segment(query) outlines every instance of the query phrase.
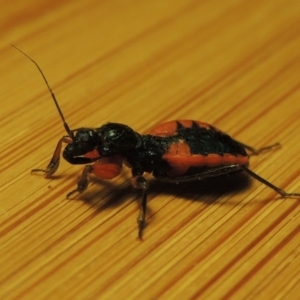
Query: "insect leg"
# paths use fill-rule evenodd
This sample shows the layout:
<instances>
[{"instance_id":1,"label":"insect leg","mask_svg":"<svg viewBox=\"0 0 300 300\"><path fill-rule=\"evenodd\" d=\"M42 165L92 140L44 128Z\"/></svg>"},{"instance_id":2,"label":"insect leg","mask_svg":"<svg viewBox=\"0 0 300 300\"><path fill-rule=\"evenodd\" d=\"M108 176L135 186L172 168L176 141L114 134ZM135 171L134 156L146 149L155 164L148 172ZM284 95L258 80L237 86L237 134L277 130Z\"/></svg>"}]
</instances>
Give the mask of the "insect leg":
<instances>
[{"instance_id":1,"label":"insect leg","mask_svg":"<svg viewBox=\"0 0 300 300\"><path fill-rule=\"evenodd\" d=\"M247 145L235 140L238 143L244 148L251 152L251 154L256 155L258 155L264 152L266 152L273 149L279 148L281 146L280 143L275 143L271 145L266 146L258 149L252 147L248 145Z\"/></svg>"},{"instance_id":2,"label":"insect leg","mask_svg":"<svg viewBox=\"0 0 300 300\"><path fill-rule=\"evenodd\" d=\"M88 175L93 172L93 166L91 165L86 165L84 168L79 180L77 184L77 189L74 190L67 194L67 199L71 199L71 196L75 194L76 193L82 193L88 186L89 182Z\"/></svg>"},{"instance_id":3,"label":"insect leg","mask_svg":"<svg viewBox=\"0 0 300 300\"><path fill-rule=\"evenodd\" d=\"M300 193L289 193L283 190L278 187L277 187L265 179L261 177L252 171L247 168L248 167L242 166L241 165L241 169L247 173L249 175L262 183L275 191L279 194L284 198L291 197L300 197Z\"/></svg>"},{"instance_id":4,"label":"insect leg","mask_svg":"<svg viewBox=\"0 0 300 300\"><path fill-rule=\"evenodd\" d=\"M148 184L146 180L143 176L139 175L135 176L134 175L132 182L134 188L143 190L142 191L142 198L140 207L140 211L138 216L137 221L139 229L139 233L138 235L139 239L142 239L143 231L146 225L146 220L145 222L147 207L147 200L148 188Z\"/></svg>"},{"instance_id":5,"label":"insect leg","mask_svg":"<svg viewBox=\"0 0 300 300\"><path fill-rule=\"evenodd\" d=\"M241 166L238 164L233 164L231 165L214 167L208 168L203 170L199 169L199 172L194 174L178 176L174 177L166 175L161 176L161 175L153 173L154 177L161 181L172 183L177 183L175 184L187 182L204 180L209 178L216 177L236 172L241 170Z\"/></svg>"},{"instance_id":6,"label":"insect leg","mask_svg":"<svg viewBox=\"0 0 300 300\"><path fill-rule=\"evenodd\" d=\"M72 142L72 140L71 138L67 136L63 136L59 141L57 145L51 160L46 168L47 169L33 169L31 172L31 174L33 174L41 172L45 174L45 177L48 177L54 174L58 168L59 166L61 149L62 147L62 143L66 143L68 144Z\"/></svg>"}]
</instances>

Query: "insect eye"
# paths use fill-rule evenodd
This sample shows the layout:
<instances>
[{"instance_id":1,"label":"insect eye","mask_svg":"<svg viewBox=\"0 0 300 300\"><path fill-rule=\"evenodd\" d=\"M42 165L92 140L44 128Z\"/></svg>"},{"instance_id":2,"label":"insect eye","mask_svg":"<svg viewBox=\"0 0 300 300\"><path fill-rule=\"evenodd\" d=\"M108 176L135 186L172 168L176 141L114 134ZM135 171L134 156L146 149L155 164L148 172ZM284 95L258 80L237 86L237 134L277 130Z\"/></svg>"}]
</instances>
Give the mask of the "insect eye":
<instances>
[{"instance_id":1,"label":"insect eye","mask_svg":"<svg viewBox=\"0 0 300 300\"><path fill-rule=\"evenodd\" d=\"M82 135L81 140L82 142L86 142L89 141L89 135L86 133Z\"/></svg>"},{"instance_id":2,"label":"insect eye","mask_svg":"<svg viewBox=\"0 0 300 300\"><path fill-rule=\"evenodd\" d=\"M78 131L75 137L75 143L84 144L93 142L93 136L92 132L84 130L80 130L82 131Z\"/></svg>"},{"instance_id":3,"label":"insect eye","mask_svg":"<svg viewBox=\"0 0 300 300\"><path fill-rule=\"evenodd\" d=\"M101 137L101 144L104 150L105 149L109 149L110 148L110 144L102 135Z\"/></svg>"}]
</instances>

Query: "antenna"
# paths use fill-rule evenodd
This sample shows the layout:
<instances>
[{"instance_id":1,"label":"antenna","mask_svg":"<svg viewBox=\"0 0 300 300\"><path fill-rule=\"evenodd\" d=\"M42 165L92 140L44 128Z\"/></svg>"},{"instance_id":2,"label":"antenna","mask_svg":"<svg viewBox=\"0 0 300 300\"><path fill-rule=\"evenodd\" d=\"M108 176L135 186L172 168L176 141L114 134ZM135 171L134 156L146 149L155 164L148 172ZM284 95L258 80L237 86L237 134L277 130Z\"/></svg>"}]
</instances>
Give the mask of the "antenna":
<instances>
[{"instance_id":1,"label":"antenna","mask_svg":"<svg viewBox=\"0 0 300 300\"><path fill-rule=\"evenodd\" d=\"M42 76L46 84L58 111L63 122L64 127L69 136L74 140L74 136L68 125L65 120L64 116L60 108L54 93L51 88L44 74L39 66L36 61L35 61L29 56L24 52L14 45L12 44L11 46L13 47L24 55L35 64Z\"/></svg>"}]
</instances>

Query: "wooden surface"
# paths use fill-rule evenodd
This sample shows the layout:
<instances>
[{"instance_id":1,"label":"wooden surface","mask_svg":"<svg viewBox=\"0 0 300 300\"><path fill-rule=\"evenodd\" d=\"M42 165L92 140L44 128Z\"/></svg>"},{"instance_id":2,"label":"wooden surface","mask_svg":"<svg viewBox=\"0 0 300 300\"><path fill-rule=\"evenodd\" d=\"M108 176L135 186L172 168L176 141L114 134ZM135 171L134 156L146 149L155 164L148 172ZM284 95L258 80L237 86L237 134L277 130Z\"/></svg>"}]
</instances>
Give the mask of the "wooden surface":
<instances>
[{"instance_id":1,"label":"wooden surface","mask_svg":"<svg viewBox=\"0 0 300 300\"><path fill-rule=\"evenodd\" d=\"M0 247L0 299L300 299L300 201L296 199L280 200L272 190L241 175L214 181L174 186L150 180L148 224L143 242L137 240L136 219L139 207L139 194L132 191L129 169L110 182L93 179L88 190L73 201L66 200L66 194L74 188L82 169L63 160L55 176L51 179L30 175L30 169L47 166L59 137L65 134L61 121L43 81L35 66L9 45L14 43L39 63L55 92L69 125L73 128L83 126L97 127L109 121L124 123L142 134L165 120L182 119L195 119L213 124L242 142L258 147L280 141L282 149L251 158L251 169L287 191L300 191L300 140L300 2L279 0L182 1L95 0L75 1L2 1L0 23L1 128Z\"/></svg>"}]
</instances>

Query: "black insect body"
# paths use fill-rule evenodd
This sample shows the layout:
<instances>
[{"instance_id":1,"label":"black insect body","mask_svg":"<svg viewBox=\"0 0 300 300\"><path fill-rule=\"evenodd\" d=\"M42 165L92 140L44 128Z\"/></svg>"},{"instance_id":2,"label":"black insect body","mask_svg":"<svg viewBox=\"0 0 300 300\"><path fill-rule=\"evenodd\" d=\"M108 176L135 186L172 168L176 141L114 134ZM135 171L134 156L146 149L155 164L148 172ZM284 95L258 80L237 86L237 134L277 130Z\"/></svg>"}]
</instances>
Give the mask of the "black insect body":
<instances>
[{"instance_id":1,"label":"black insect body","mask_svg":"<svg viewBox=\"0 0 300 300\"><path fill-rule=\"evenodd\" d=\"M76 189L68 194L68 199L75 193L81 193L87 188L89 175L93 174L104 179L112 179L120 174L123 163L132 169L132 183L135 188L142 190L142 196L140 212L138 217L139 235L141 239L145 224L147 204L148 183L143 176L145 172L152 173L154 177L165 182L178 183L205 179L239 171L243 171L275 191L282 197L299 197L300 193L288 193L272 184L252 171L248 169L249 161L247 150L253 154L257 154L280 145L278 143L258 150L237 141L209 124L191 120L181 120L166 122L155 127L146 135L141 135L125 125L117 123L109 123L97 128L79 128L71 131L66 122L55 97L44 75L36 62L23 52L18 49L34 63L41 73L48 87L63 122L67 135L60 139L49 164L46 169L33 169L32 173L43 172L47 178L56 172L59 165L62 143L67 143L62 155L70 164L86 164L84 168Z\"/></svg>"}]
</instances>

